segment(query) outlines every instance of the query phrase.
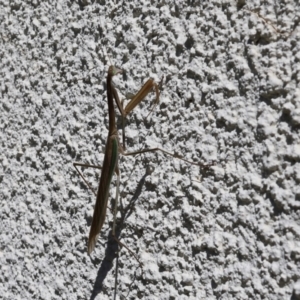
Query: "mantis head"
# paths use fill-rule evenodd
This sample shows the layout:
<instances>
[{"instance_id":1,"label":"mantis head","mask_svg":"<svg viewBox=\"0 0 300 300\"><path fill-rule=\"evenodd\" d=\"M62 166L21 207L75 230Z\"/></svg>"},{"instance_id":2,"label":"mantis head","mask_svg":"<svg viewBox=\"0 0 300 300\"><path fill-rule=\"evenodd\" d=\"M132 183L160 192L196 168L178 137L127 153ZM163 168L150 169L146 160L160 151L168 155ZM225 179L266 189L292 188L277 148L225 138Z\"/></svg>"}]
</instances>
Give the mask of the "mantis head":
<instances>
[{"instance_id":1,"label":"mantis head","mask_svg":"<svg viewBox=\"0 0 300 300\"><path fill-rule=\"evenodd\" d=\"M113 76L123 72L122 70L117 68L114 66L110 66L108 70L108 74L111 76Z\"/></svg>"}]
</instances>

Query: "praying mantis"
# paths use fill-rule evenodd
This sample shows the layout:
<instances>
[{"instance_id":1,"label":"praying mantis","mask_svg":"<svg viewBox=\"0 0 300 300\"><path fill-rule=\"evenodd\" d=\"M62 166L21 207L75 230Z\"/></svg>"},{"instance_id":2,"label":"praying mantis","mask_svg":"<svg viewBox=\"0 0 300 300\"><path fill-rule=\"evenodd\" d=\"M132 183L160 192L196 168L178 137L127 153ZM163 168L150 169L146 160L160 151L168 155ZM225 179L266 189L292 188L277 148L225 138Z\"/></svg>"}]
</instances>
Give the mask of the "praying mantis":
<instances>
[{"instance_id":1,"label":"praying mantis","mask_svg":"<svg viewBox=\"0 0 300 300\"><path fill-rule=\"evenodd\" d=\"M160 148L156 148L144 149L132 152L125 152L125 144L124 121L125 117L147 96L152 89L154 89L156 96L154 106L158 104L160 92L157 83L151 78L146 82L140 90L130 101L124 109L117 92L112 82L112 77L124 72L114 66L110 66L107 75L107 95L109 119L109 130L106 145L104 160L97 194L95 194L96 198L96 202L89 236L87 249L89 256L94 249L99 234L103 226L105 219L109 194L109 190L112 178L115 172L117 176L116 199L113 211L114 218L112 231L112 235L116 241L130 251L137 261L141 264L139 260L133 252L128 247L118 240L115 233L116 221L117 205L119 193L120 173L118 162L119 153L125 156L140 154L140 153L160 151L166 154L182 160L190 164L198 166L206 167L210 165L202 165L185 159ZM114 98L123 120L123 145L120 144L115 118L114 102ZM93 191L90 185L79 170L78 167L84 167L101 168L97 166L74 162L73 164L75 168L84 181L89 187Z\"/></svg>"}]
</instances>

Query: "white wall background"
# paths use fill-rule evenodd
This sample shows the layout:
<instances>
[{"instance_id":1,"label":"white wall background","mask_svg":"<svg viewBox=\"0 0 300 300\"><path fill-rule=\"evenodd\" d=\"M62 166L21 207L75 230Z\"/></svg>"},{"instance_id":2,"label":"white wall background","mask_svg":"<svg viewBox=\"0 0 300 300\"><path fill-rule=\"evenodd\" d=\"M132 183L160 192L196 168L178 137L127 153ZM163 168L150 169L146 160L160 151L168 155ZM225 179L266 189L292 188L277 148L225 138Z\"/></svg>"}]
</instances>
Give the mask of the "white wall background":
<instances>
[{"instance_id":1,"label":"white wall background","mask_svg":"<svg viewBox=\"0 0 300 300\"><path fill-rule=\"evenodd\" d=\"M0 242L0 299L278 299L300 299L300 145L299 141L300 117L300 16L299 1L196 1L99 1L0 1L0 64L1 102L0 197L1 213ZM111 62L125 70L126 74L115 79L121 97L134 92L151 76L158 82L165 76L160 102L151 117L144 121L154 93L130 115L127 122L128 150L159 145L196 162L208 163L215 159L216 164L207 171L160 154L146 154L133 158L123 157L120 163L123 210L118 215L125 221L118 224L120 239L130 247L144 264L143 275L135 259L124 249L116 256L117 245L110 239L113 214L109 211L94 252L89 258L86 249L95 198L72 167L75 160L101 166L107 134L108 122L105 82L106 72ZM97 170L89 169L86 173L96 190L99 174ZM111 186L111 200L115 193L115 179Z\"/></svg>"}]
</instances>

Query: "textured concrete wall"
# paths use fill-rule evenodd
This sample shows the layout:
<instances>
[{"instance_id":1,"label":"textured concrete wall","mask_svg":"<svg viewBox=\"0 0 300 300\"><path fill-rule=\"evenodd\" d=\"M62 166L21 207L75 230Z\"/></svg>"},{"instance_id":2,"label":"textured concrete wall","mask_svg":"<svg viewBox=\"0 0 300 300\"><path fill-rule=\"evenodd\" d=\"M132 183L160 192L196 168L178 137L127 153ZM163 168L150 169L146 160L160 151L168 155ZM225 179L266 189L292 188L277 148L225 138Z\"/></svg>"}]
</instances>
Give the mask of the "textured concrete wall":
<instances>
[{"instance_id":1,"label":"textured concrete wall","mask_svg":"<svg viewBox=\"0 0 300 300\"><path fill-rule=\"evenodd\" d=\"M0 215L0 299L176 299L300 299L300 209L300 145L299 140L300 118L300 16L299 1L123 1L50 1L0 1L0 96L0 141ZM126 129L128 152L145 147L161 146L192 161L204 163L217 162L209 169L199 168L159 153L150 153L132 157L122 157L120 163L121 178L120 193L123 206L118 215L118 236L137 256L143 264L143 274L135 258L124 248L116 256L117 244L111 240L112 214L108 209L106 220L91 258L87 254L87 239L92 219L95 196L85 185L74 169L72 163L78 161L102 166L108 123L105 77L109 64L115 64L125 72L114 79L121 98L136 91L151 76L158 82L164 77L159 104L146 121L153 93L128 118ZM96 190L100 170L89 169L84 172ZM110 188L109 207L115 194L115 177Z\"/></svg>"}]
</instances>

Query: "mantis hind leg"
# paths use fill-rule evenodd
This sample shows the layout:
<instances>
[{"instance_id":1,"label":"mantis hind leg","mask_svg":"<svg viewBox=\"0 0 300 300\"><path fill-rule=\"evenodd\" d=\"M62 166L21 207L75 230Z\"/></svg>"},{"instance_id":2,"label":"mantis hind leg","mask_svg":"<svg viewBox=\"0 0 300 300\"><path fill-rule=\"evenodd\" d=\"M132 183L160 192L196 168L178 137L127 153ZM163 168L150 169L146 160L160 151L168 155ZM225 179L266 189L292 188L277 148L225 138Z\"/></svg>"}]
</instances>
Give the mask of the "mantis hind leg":
<instances>
[{"instance_id":1,"label":"mantis hind leg","mask_svg":"<svg viewBox=\"0 0 300 300\"><path fill-rule=\"evenodd\" d=\"M134 252L126 245L119 240L116 235L116 219L118 202L119 194L120 175L120 172L118 166L117 166L115 170L116 175L117 175L116 194L114 209L113 218L113 222L112 235L114 239L121 247L125 247L131 254L136 260L139 264L143 272L143 266L142 264Z\"/></svg>"}]
</instances>

